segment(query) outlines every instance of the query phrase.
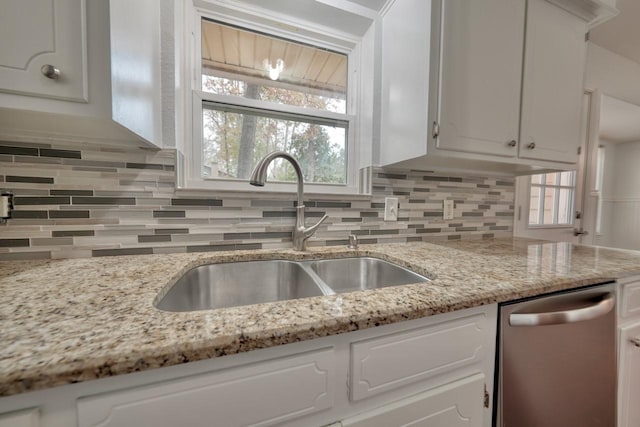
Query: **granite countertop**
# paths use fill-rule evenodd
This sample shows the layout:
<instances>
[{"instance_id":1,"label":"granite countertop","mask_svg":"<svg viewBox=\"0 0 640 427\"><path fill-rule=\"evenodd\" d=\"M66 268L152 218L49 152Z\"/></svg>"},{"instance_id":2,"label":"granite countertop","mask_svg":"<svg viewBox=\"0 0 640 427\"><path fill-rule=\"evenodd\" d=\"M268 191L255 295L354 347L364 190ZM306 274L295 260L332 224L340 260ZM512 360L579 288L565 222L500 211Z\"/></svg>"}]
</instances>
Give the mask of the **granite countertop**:
<instances>
[{"instance_id":1,"label":"granite countertop","mask_svg":"<svg viewBox=\"0 0 640 427\"><path fill-rule=\"evenodd\" d=\"M67 384L242 352L346 332L480 305L506 301L591 284L640 272L640 252L514 238L455 242L436 244L422 243L366 245L355 251L342 247L315 248L303 253L286 250L265 250L185 254L126 256L79 259L0 262L0 397ZM263 259L306 259L351 256L374 256L405 266L432 279L432 282L232 308L182 313L162 312L153 307L155 296L191 267L208 263Z\"/></svg>"}]
</instances>

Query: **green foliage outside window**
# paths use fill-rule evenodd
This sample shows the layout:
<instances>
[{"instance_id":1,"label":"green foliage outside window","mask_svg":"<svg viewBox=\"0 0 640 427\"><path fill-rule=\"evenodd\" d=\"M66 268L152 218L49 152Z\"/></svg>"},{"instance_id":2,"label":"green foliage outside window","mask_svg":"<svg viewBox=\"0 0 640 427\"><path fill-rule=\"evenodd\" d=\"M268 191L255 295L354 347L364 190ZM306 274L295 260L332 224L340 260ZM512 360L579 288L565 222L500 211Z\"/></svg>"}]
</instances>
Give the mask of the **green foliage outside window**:
<instances>
[{"instance_id":1,"label":"green foliage outside window","mask_svg":"<svg viewBox=\"0 0 640 427\"><path fill-rule=\"evenodd\" d=\"M272 151L279 150L287 152L297 158L301 164L306 182L346 184L346 127L315 123L311 120L284 118L258 112L249 115L214 107L203 107L203 134L204 138L203 151L203 175L209 177L247 179L253 167L261 157ZM288 89L215 77L203 74L203 91L226 95L231 95L283 104L329 111L336 111L343 106L341 100ZM268 179L280 181L295 181L295 172L288 162L275 162Z\"/></svg>"}]
</instances>

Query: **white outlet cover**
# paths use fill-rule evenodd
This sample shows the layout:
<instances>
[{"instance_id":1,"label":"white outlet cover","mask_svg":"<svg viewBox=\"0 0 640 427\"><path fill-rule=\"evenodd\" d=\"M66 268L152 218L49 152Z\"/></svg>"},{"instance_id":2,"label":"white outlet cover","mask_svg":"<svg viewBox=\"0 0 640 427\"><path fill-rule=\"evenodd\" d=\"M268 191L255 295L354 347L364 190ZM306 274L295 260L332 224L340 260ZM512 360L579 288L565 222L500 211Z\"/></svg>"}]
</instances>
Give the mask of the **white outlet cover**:
<instances>
[{"instance_id":1,"label":"white outlet cover","mask_svg":"<svg viewBox=\"0 0 640 427\"><path fill-rule=\"evenodd\" d=\"M397 221L398 217L398 198L394 197L386 197L385 200L384 221Z\"/></svg>"},{"instance_id":2,"label":"white outlet cover","mask_svg":"<svg viewBox=\"0 0 640 427\"><path fill-rule=\"evenodd\" d=\"M452 200L444 200L443 203L443 219L445 220L449 220L454 219L454 201Z\"/></svg>"}]
</instances>

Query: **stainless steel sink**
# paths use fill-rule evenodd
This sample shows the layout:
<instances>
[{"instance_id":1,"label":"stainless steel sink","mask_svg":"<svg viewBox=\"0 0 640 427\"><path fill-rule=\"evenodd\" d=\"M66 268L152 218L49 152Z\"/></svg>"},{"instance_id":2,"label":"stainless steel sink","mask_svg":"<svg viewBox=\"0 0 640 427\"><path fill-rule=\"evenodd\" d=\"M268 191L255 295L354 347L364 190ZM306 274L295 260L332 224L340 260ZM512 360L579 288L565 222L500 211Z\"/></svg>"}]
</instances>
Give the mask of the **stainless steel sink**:
<instances>
[{"instance_id":1,"label":"stainless steel sink","mask_svg":"<svg viewBox=\"0 0 640 427\"><path fill-rule=\"evenodd\" d=\"M359 257L355 258L331 259L310 262L310 267L319 277L328 286L337 293L351 292L353 291L424 282L430 280L425 277L399 266L380 259L368 257Z\"/></svg>"},{"instance_id":2,"label":"stainless steel sink","mask_svg":"<svg viewBox=\"0 0 640 427\"><path fill-rule=\"evenodd\" d=\"M425 282L429 279L402 267L379 259L368 257L354 257L356 258L331 259L299 262L282 260L254 261L203 265L187 271L163 296L158 295L154 304L158 309L176 312L222 308L348 292L414 283Z\"/></svg>"},{"instance_id":3,"label":"stainless steel sink","mask_svg":"<svg viewBox=\"0 0 640 427\"><path fill-rule=\"evenodd\" d=\"M323 295L323 286L299 263L281 260L238 262L206 265L194 268L183 275L155 305L159 309L167 311L190 311L238 306Z\"/></svg>"}]
</instances>

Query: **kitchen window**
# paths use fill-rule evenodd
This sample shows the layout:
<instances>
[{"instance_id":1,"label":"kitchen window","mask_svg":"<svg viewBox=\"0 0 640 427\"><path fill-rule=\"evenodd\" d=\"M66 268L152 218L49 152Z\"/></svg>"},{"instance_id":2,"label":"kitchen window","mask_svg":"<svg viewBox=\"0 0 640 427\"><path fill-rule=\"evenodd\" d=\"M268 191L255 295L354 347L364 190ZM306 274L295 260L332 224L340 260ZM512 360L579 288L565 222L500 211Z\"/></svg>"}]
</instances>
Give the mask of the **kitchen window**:
<instances>
[{"instance_id":1,"label":"kitchen window","mask_svg":"<svg viewBox=\"0 0 640 427\"><path fill-rule=\"evenodd\" d=\"M530 178L529 226L567 226L573 223L573 212L574 210L576 171L567 171L565 172L560 172L532 175Z\"/></svg>"},{"instance_id":2,"label":"kitchen window","mask_svg":"<svg viewBox=\"0 0 640 427\"><path fill-rule=\"evenodd\" d=\"M301 164L306 188L315 193L358 193L357 177L358 155L355 127L354 89L354 79L349 77L355 62L355 47L349 44L327 43L320 37L296 37L296 31L262 25L254 27L244 19L241 26L238 21L199 11L199 22L194 33L198 77L192 83L192 134L187 152L187 187L249 191L248 179L256 163L271 151L284 151L294 156ZM291 191L295 189L295 172L289 163L278 158L269 170L269 190L274 191Z\"/></svg>"}]
</instances>

